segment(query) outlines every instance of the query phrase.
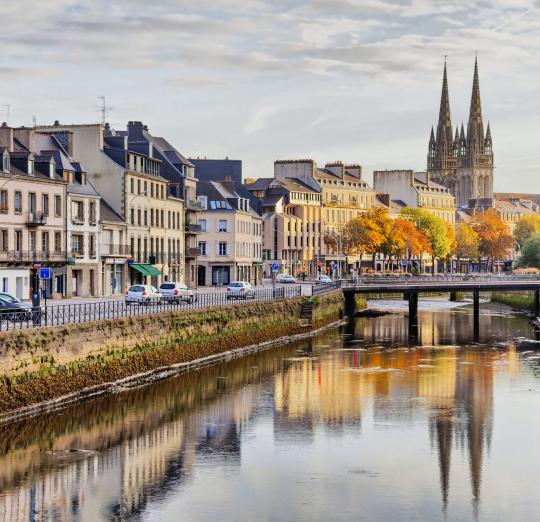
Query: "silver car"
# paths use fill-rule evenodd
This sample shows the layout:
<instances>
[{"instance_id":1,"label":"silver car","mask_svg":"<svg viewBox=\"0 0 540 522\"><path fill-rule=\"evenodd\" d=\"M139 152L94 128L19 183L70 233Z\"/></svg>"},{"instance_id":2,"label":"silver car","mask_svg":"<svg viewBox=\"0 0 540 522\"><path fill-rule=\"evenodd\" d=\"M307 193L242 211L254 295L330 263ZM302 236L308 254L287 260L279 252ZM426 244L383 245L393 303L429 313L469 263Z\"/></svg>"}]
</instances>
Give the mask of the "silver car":
<instances>
[{"instance_id":1,"label":"silver car","mask_svg":"<svg viewBox=\"0 0 540 522\"><path fill-rule=\"evenodd\" d=\"M150 285L137 284L139 285L132 285L128 290L125 295L125 301L126 305L137 304L149 304L152 302L159 302L162 296L158 289Z\"/></svg>"},{"instance_id":2,"label":"silver car","mask_svg":"<svg viewBox=\"0 0 540 522\"><path fill-rule=\"evenodd\" d=\"M227 288L227 299L255 299L256 295L255 290L252 285L248 282L242 281L236 281L230 283Z\"/></svg>"},{"instance_id":3,"label":"silver car","mask_svg":"<svg viewBox=\"0 0 540 522\"><path fill-rule=\"evenodd\" d=\"M159 290L162 296L163 301L174 303L178 303L182 301L190 303L194 302L196 299L194 292L190 289L183 283L177 282L163 282L160 286Z\"/></svg>"}]
</instances>

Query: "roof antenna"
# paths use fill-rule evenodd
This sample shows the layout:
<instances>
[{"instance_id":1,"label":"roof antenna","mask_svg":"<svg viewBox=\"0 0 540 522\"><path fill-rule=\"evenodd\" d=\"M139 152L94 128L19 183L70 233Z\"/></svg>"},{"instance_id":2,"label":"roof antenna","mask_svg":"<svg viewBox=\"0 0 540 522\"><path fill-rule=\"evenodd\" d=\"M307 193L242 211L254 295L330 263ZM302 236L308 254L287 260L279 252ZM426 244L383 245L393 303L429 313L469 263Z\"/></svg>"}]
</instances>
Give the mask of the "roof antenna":
<instances>
[{"instance_id":1,"label":"roof antenna","mask_svg":"<svg viewBox=\"0 0 540 522\"><path fill-rule=\"evenodd\" d=\"M32 118L33 126L34 128L37 127L37 119L36 115L33 115Z\"/></svg>"},{"instance_id":2,"label":"roof antenna","mask_svg":"<svg viewBox=\"0 0 540 522\"><path fill-rule=\"evenodd\" d=\"M98 96L98 97L102 102L101 106L97 106L97 112L101 113L101 122L104 126L106 124L108 112L114 110L114 108L106 105L106 98L103 94L102 96Z\"/></svg>"},{"instance_id":3,"label":"roof antenna","mask_svg":"<svg viewBox=\"0 0 540 522\"><path fill-rule=\"evenodd\" d=\"M6 124L8 124L9 126L10 112L11 104L5 104L4 107L6 107Z\"/></svg>"}]
</instances>

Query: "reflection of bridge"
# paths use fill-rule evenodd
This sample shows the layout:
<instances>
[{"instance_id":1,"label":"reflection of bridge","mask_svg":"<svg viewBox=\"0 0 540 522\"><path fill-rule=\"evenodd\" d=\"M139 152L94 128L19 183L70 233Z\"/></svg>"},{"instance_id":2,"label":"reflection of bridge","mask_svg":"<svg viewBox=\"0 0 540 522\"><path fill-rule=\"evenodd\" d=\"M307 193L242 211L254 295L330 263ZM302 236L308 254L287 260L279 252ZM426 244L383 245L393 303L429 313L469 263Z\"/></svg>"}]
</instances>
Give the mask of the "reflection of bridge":
<instances>
[{"instance_id":1,"label":"reflection of bridge","mask_svg":"<svg viewBox=\"0 0 540 522\"><path fill-rule=\"evenodd\" d=\"M474 336L476 340L479 335L479 309L481 292L507 291L534 291L534 312L536 316L540 316L540 280L519 280L501 277L491 279L471 280L443 278L432 281L424 279L399 279L372 281L354 284L343 284L342 288L345 299L346 311L348 315L353 315L356 310L355 294L403 294L409 303L409 336L415 338L418 334L418 294L423 293L435 293L440 292L454 294L458 292L472 293L473 297L474 323Z\"/></svg>"}]
</instances>

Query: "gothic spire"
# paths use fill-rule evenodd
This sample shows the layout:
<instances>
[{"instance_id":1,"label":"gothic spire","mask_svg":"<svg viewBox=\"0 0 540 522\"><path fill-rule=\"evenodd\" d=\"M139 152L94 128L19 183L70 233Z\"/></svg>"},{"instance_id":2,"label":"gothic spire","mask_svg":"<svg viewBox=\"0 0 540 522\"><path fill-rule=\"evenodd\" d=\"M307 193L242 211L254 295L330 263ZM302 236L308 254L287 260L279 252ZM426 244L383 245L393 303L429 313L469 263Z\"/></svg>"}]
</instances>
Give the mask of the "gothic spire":
<instances>
[{"instance_id":1,"label":"gothic spire","mask_svg":"<svg viewBox=\"0 0 540 522\"><path fill-rule=\"evenodd\" d=\"M443 143L446 142L447 150L452 150L452 138L453 134L452 129L450 105L448 87L447 70L446 57L444 63L442 88L440 106L439 119L437 127L437 133L436 138L439 146L443 146Z\"/></svg>"},{"instance_id":2,"label":"gothic spire","mask_svg":"<svg viewBox=\"0 0 540 522\"><path fill-rule=\"evenodd\" d=\"M467 142L470 154L474 152L479 153L483 153L484 137L484 133L482 116L480 92L478 68L478 64L477 57L475 57L475 61L473 83L471 99L469 119L467 131Z\"/></svg>"}]
</instances>

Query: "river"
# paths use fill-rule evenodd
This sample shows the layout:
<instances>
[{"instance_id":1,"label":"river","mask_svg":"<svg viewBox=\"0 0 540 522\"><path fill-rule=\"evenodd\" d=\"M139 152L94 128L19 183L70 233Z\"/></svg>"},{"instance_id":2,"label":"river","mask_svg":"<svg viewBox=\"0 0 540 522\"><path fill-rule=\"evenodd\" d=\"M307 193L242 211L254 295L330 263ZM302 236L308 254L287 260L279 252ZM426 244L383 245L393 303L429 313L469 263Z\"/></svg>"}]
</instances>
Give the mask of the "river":
<instances>
[{"instance_id":1,"label":"river","mask_svg":"<svg viewBox=\"0 0 540 522\"><path fill-rule=\"evenodd\" d=\"M480 344L472 341L472 316L468 308L448 308L435 301L422 302L419 314L419 346L408 346L407 321L402 309L377 318L361 318L300 345L286 346L120 394L99 398L34 419L0 427L0 521L63 520L225 521L476 520L540 520L540 414L540 350L526 318L486 309L480 317ZM389 310L395 305L383 301L377 307Z\"/></svg>"}]
</instances>

